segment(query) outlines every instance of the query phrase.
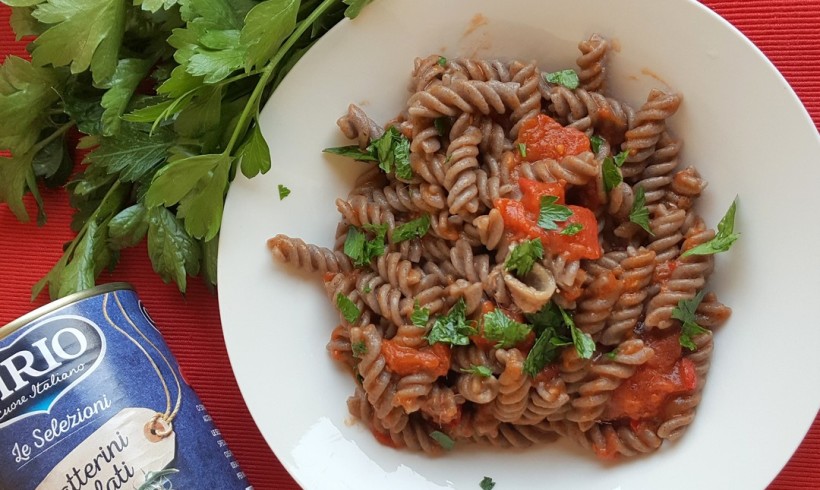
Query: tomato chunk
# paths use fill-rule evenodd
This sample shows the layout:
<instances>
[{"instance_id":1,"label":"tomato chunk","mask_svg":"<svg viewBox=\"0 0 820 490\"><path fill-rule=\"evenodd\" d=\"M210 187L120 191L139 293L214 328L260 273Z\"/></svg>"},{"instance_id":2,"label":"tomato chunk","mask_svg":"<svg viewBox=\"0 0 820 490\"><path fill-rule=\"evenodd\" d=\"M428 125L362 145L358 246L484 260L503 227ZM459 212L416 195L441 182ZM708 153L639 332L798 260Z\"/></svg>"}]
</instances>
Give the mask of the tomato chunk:
<instances>
[{"instance_id":1,"label":"tomato chunk","mask_svg":"<svg viewBox=\"0 0 820 490\"><path fill-rule=\"evenodd\" d=\"M401 345L389 340L383 340L381 347L381 352L389 369L400 376L405 376L425 372L437 376L442 376L447 374L450 364L450 349L447 345L440 343L418 349Z\"/></svg>"},{"instance_id":2,"label":"tomato chunk","mask_svg":"<svg viewBox=\"0 0 820 490\"><path fill-rule=\"evenodd\" d=\"M526 161L535 161L546 158L556 159L557 160L570 155L576 155L586 151L590 151L590 141L584 133L574 128L564 127L548 116L542 114L528 120L522 124L517 143L523 143L526 148Z\"/></svg>"}]
</instances>

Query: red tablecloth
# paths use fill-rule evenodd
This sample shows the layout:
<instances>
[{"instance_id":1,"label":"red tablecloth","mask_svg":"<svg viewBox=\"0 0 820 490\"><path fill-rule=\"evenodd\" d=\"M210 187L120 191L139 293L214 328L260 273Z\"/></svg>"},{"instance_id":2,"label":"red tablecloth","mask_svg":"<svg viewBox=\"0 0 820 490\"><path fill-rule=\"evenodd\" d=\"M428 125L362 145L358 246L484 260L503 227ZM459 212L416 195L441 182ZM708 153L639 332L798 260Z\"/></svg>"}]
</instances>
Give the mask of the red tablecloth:
<instances>
[{"instance_id":1,"label":"red tablecloth","mask_svg":"<svg viewBox=\"0 0 820 490\"><path fill-rule=\"evenodd\" d=\"M124 252L116 273L102 276L102 282L127 281L134 285L178 358L187 379L203 399L252 483L258 490L298 488L268 447L253 422L238 390L224 346L216 297L197 280L192 281L186 296L181 296L174 285L166 285L153 273L144 245ZM775 64L794 88L811 115L816 125L820 125L820 0L704 0L703 2L744 32ZM71 213L64 191L45 190L43 195L49 219L46 227L19 223L4 205L0 205L0 326L46 302L43 296L34 304L29 302L30 286L46 273L61 254L61 245L73 237L68 226ZM817 418L799 449L769 488L774 489L795 489L820 488L820 418ZM24 55L23 44L15 42L8 26L8 9L0 6L0 60L8 54ZM37 215L30 205L32 217Z\"/></svg>"}]
</instances>

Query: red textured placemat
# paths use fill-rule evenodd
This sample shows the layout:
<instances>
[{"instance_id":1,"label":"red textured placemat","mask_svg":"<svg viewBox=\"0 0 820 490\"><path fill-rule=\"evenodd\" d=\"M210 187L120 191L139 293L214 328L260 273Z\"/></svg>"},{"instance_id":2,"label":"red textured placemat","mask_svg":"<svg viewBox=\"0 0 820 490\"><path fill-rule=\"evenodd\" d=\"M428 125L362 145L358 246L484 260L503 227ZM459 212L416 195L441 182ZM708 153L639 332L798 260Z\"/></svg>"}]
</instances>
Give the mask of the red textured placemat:
<instances>
[{"instance_id":1,"label":"red textured placemat","mask_svg":"<svg viewBox=\"0 0 820 490\"><path fill-rule=\"evenodd\" d=\"M255 426L242 399L233 376L223 341L216 298L198 281L193 281L186 296L181 296L173 285L164 285L153 272L144 245L124 252L117 271L103 277L103 281L126 281L134 284L150 312L160 326L171 348L177 356L186 377L206 404L252 484L259 490L286 490L298 488L276 459ZM816 125L820 124L820 0L703 0L705 4L713 9L742 31L770 58L791 84L807 108ZM33 305L28 300L32 284L45 274L61 254L61 245L72 238L68 225L71 213L65 191L45 190L43 195L49 219L45 227L19 223L4 205L0 205L0 326L46 302L42 297ZM820 488L820 418L817 418L805 439L788 464L769 488L773 490ZM0 60L8 54L25 55L24 44L15 42L8 26L8 9L0 5ZM37 215L31 205L32 216Z\"/></svg>"}]
</instances>

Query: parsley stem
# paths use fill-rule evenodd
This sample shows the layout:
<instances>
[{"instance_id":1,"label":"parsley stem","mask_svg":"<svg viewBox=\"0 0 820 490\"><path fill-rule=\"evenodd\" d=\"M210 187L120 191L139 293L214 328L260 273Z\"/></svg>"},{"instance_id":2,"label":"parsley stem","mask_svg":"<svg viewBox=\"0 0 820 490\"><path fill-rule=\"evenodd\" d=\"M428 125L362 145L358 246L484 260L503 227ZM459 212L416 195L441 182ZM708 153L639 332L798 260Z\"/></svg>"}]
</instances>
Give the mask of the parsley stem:
<instances>
[{"instance_id":1,"label":"parsley stem","mask_svg":"<svg viewBox=\"0 0 820 490\"><path fill-rule=\"evenodd\" d=\"M243 110L231 137L223 153L230 156L240 136L246 132L251 115L257 107L264 89L268 85L275 70L288 52L306 31L329 7L338 2L338 0L324 0L312 13L296 26L294 30L274 56L263 69L259 80Z\"/></svg>"},{"instance_id":2,"label":"parsley stem","mask_svg":"<svg viewBox=\"0 0 820 490\"><path fill-rule=\"evenodd\" d=\"M84 235L87 230L89 223L96 220L99 214L101 209L107 206L107 202L119 187L121 183L120 179L116 179L93 212L85 221L81 229L77 233L77 234L65 250L63 256L66 257L70 257L77 245Z\"/></svg>"},{"instance_id":3,"label":"parsley stem","mask_svg":"<svg viewBox=\"0 0 820 490\"><path fill-rule=\"evenodd\" d=\"M61 136L76 124L73 120L69 122L64 124L58 128L51 134L33 146L30 151L35 155L53 141L57 138Z\"/></svg>"}]
</instances>

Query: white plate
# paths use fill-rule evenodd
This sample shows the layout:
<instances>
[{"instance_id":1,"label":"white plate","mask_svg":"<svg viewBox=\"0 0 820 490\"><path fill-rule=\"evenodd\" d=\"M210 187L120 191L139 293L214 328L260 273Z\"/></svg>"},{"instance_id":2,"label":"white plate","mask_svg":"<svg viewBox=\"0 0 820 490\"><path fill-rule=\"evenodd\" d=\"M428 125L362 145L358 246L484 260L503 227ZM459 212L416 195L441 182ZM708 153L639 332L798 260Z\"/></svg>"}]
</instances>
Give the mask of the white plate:
<instances>
[{"instance_id":1,"label":"white plate","mask_svg":"<svg viewBox=\"0 0 820 490\"><path fill-rule=\"evenodd\" d=\"M820 140L813 124L788 85L761 53L728 23L694 1L498 0L384 0L373 3L354 22L344 22L315 45L277 90L262 114L262 125L272 151L273 169L266 175L248 181L240 176L230 189L224 214L219 257L220 307L226 343L239 385L257 425L285 467L306 489L477 489L483 476L495 478L498 490L535 488L610 489L764 488L784 465L801 440L820 406L820 358L812 349L820 343L816 305L820 297L820 234L813 217L820 205ZM415 56L470 54L539 60L543 69L574 67L577 43L595 31L619 42L621 49L610 61L613 92L637 106L660 78L686 97L671 127L685 139L684 163L695 165L710 182L699 209L713 226L737 194L741 197L737 227L744 235L729 254L720 255L711 286L734 311L731 321L717 333L713 366L697 418L682 440L649 457L608 465L564 442L523 451L457 451L437 459L380 446L361 425L351 424L344 400L353 390L353 380L332 362L324 347L337 318L316 278L302 277L272 263L264 244L267 238L281 232L331 247L338 217L333 200L346 195L361 164L321 154L323 147L345 144L334 123L351 101L361 104L376 121L384 122L397 114L406 98L406 84ZM280 203L276 184L288 185L293 194Z\"/></svg>"}]
</instances>

